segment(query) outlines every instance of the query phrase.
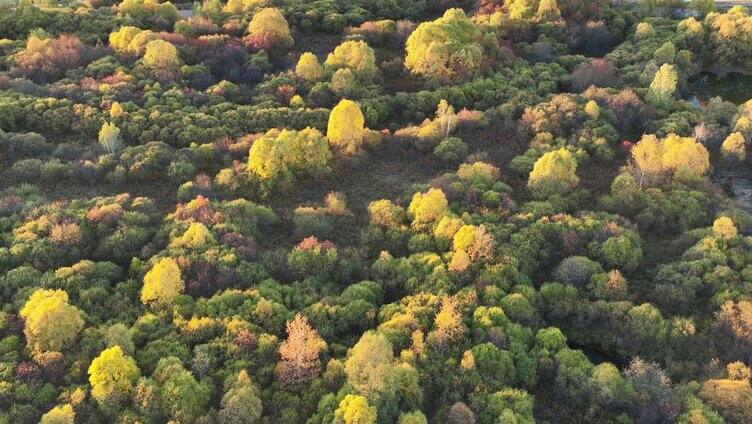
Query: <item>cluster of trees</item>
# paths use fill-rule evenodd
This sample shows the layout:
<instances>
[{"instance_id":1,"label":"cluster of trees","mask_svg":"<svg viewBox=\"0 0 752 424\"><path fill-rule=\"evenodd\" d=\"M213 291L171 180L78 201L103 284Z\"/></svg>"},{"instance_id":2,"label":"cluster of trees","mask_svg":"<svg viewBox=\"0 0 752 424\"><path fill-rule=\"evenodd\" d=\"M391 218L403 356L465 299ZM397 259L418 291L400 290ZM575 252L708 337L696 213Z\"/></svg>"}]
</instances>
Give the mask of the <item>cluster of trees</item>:
<instances>
[{"instance_id":1,"label":"cluster of trees","mask_svg":"<svg viewBox=\"0 0 752 424\"><path fill-rule=\"evenodd\" d=\"M718 96L698 103L687 101L704 74L750 71L750 13L740 5L718 13L706 2L695 2L693 17L674 19L678 3L669 1L616 2L569 0L294 1L203 0L185 17L173 3L150 0L0 6L0 236L0 424L102 422L375 424L584 422L653 423L746 423L752 421L752 210L715 185L714 172L744 172L752 133L752 100L738 105Z\"/></svg>"}]
</instances>

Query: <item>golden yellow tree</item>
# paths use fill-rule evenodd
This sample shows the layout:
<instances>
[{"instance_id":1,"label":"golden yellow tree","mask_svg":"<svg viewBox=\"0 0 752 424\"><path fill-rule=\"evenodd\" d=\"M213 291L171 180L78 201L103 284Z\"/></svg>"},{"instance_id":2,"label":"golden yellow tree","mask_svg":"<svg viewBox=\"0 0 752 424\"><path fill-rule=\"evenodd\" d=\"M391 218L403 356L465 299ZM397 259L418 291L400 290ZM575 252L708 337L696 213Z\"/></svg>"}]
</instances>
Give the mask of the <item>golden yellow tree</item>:
<instances>
[{"instance_id":1,"label":"golden yellow tree","mask_svg":"<svg viewBox=\"0 0 752 424\"><path fill-rule=\"evenodd\" d=\"M128 399L140 375L140 371L132 357L124 355L120 346L114 346L102 351L99 356L92 361L88 371L91 388L92 396L99 404L104 411L116 411L122 403Z\"/></svg>"},{"instance_id":2,"label":"golden yellow tree","mask_svg":"<svg viewBox=\"0 0 752 424\"><path fill-rule=\"evenodd\" d=\"M465 327L462 321L462 316L458 308L457 302L448 296L443 296L441 306L435 318L436 333L436 341L441 345L443 345L457 341L465 332Z\"/></svg>"},{"instance_id":3,"label":"golden yellow tree","mask_svg":"<svg viewBox=\"0 0 752 424\"><path fill-rule=\"evenodd\" d=\"M350 69L356 77L363 81L369 81L376 75L375 55L373 50L363 41L356 41L350 40L344 42L335 48L333 52L328 55L324 65L328 72L333 73L338 70L343 68Z\"/></svg>"},{"instance_id":4,"label":"golden yellow tree","mask_svg":"<svg viewBox=\"0 0 752 424\"><path fill-rule=\"evenodd\" d=\"M171 241L170 247L177 248L187 248L198 249L215 243L214 238L206 225L200 222L192 222L185 232L180 236Z\"/></svg>"},{"instance_id":5,"label":"golden yellow tree","mask_svg":"<svg viewBox=\"0 0 752 424\"><path fill-rule=\"evenodd\" d=\"M348 394L340 403L334 414L334 423L339 424L375 424L377 416L376 408L370 405L365 397L360 395Z\"/></svg>"},{"instance_id":6,"label":"golden yellow tree","mask_svg":"<svg viewBox=\"0 0 752 424\"><path fill-rule=\"evenodd\" d=\"M184 283L182 279L180 268L172 258L167 257L157 261L144 278L144 284L141 294L141 301L145 304L149 304L170 305L184 289Z\"/></svg>"},{"instance_id":7,"label":"golden yellow tree","mask_svg":"<svg viewBox=\"0 0 752 424\"><path fill-rule=\"evenodd\" d=\"M415 193L408 208L408 212L413 216L413 225L419 227L436 221L444 216L448 209L448 202L444 193L441 189L435 188L431 188L425 193Z\"/></svg>"},{"instance_id":8,"label":"golden yellow tree","mask_svg":"<svg viewBox=\"0 0 752 424\"><path fill-rule=\"evenodd\" d=\"M641 139L632 149L631 154L635 165L640 174L640 184L641 186L646 176L654 176L663 172L683 172L695 175L705 175L710 169L709 155L707 149L693 138L687 137L681 137L672 133L660 141L655 135L644 135Z\"/></svg>"},{"instance_id":9,"label":"golden yellow tree","mask_svg":"<svg viewBox=\"0 0 752 424\"><path fill-rule=\"evenodd\" d=\"M578 184L580 178L576 175L577 163L570 151L565 148L548 152L536 161L528 179L528 186L532 192L537 197L544 197L569 191Z\"/></svg>"},{"instance_id":10,"label":"golden yellow tree","mask_svg":"<svg viewBox=\"0 0 752 424\"><path fill-rule=\"evenodd\" d=\"M67 292L60 290L38 289L31 295L20 312L20 316L25 319L25 327L24 332L31 349L36 352L53 351L59 351L68 346L73 342L81 330L84 324L80 311L76 307L69 304Z\"/></svg>"},{"instance_id":11,"label":"golden yellow tree","mask_svg":"<svg viewBox=\"0 0 752 424\"><path fill-rule=\"evenodd\" d=\"M180 66L180 61L176 47L172 44L163 40L152 40L146 45L146 49L143 58L144 65L151 69L175 70Z\"/></svg>"},{"instance_id":12,"label":"golden yellow tree","mask_svg":"<svg viewBox=\"0 0 752 424\"><path fill-rule=\"evenodd\" d=\"M46 413L41 417L40 424L75 424L75 412L70 404L65 404L61 406L56 406Z\"/></svg>"},{"instance_id":13,"label":"golden yellow tree","mask_svg":"<svg viewBox=\"0 0 752 424\"><path fill-rule=\"evenodd\" d=\"M713 233L717 236L728 238L732 238L737 236L738 231L733 221L729 217L725 216L721 216L714 221L713 226Z\"/></svg>"},{"instance_id":14,"label":"golden yellow tree","mask_svg":"<svg viewBox=\"0 0 752 424\"><path fill-rule=\"evenodd\" d=\"M689 137L681 137L671 132L667 137L663 139L663 150L662 163L665 168L672 171L684 171L696 175L704 175L710 170L709 154L707 150L703 145L693 138Z\"/></svg>"},{"instance_id":15,"label":"golden yellow tree","mask_svg":"<svg viewBox=\"0 0 752 424\"><path fill-rule=\"evenodd\" d=\"M327 129L327 137L330 143L345 153L351 155L360 153L365 133L365 120L358 104L351 100L343 99L335 107L331 112L329 117Z\"/></svg>"},{"instance_id":16,"label":"golden yellow tree","mask_svg":"<svg viewBox=\"0 0 752 424\"><path fill-rule=\"evenodd\" d=\"M116 31L111 33L109 36L109 44L115 51L133 53L129 51L129 46L132 41L142 30L133 26L123 26Z\"/></svg>"},{"instance_id":17,"label":"golden yellow tree","mask_svg":"<svg viewBox=\"0 0 752 424\"><path fill-rule=\"evenodd\" d=\"M741 132L734 132L727 137L723 142L721 148L722 153L725 158L733 160L742 161L746 158L746 141Z\"/></svg>"},{"instance_id":18,"label":"golden yellow tree","mask_svg":"<svg viewBox=\"0 0 752 424\"><path fill-rule=\"evenodd\" d=\"M288 48L292 46L294 41L291 35L290 29L287 21L278 8L263 8L255 13L248 27L248 34L254 37L273 39L272 44L284 48Z\"/></svg>"},{"instance_id":19,"label":"golden yellow tree","mask_svg":"<svg viewBox=\"0 0 752 424\"><path fill-rule=\"evenodd\" d=\"M295 68L295 72L297 76L307 81L312 82L321 81L324 77L324 70L317 58L312 52L305 52L300 57Z\"/></svg>"}]
</instances>

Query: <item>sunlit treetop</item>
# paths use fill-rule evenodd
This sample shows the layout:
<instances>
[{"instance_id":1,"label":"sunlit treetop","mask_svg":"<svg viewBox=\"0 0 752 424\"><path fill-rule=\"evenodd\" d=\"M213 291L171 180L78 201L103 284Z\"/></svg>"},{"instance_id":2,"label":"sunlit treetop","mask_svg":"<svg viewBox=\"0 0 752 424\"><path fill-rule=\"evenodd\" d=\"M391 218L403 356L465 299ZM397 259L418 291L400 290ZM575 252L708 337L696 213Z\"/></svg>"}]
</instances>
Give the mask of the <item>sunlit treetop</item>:
<instances>
[{"instance_id":1,"label":"sunlit treetop","mask_svg":"<svg viewBox=\"0 0 752 424\"><path fill-rule=\"evenodd\" d=\"M442 217L448 210L448 203L445 194L441 189L435 188L431 188L425 193L415 193L408 208L408 212L413 215L413 225L420 226L436 221Z\"/></svg>"},{"instance_id":2,"label":"sunlit treetop","mask_svg":"<svg viewBox=\"0 0 752 424\"><path fill-rule=\"evenodd\" d=\"M571 152L565 148L546 153L535 162L533 169L530 173L528 181L528 185L533 195L540 197L544 197L555 194L565 193L578 184L579 178L576 173L577 169L577 163Z\"/></svg>"},{"instance_id":3,"label":"sunlit treetop","mask_svg":"<svg viewBox=\"0 0 752 424\"><path fill-rule=\"evenodd\" d=\"M339 69L346 68L351 70L356 77L363 81L370 81L375 75L377 70L375 62L375 55L373 50L366 42L349 40L344 42L335 48L335 50L327 56L325 63L325 67L330 74Z\"/></svg>"},{"instance_id":4,"label":"sunlit treetop","mask_svg":"<svg viewBox=\"0 0 752 424\"><path fill-rule=\"evenodd\" d=\"M358 104L355 102L347 99L343 99L333 108L329 117L327 129L327 137L330 143L345 153L351 155L359 153L362 145L365 134L365 119Z\"/></svg>"},{"instance_id":5,"label":"sunlit treetop","mask_svg":"<svg viewBox=\"0 0 752 424\"><path fill-rule=\"evenodd\" d=\"M475 74L485 67L487 58L482 44L483 36L479 29L465 14L461 9L448 9L442 17L434 21L421 23L411 34L406 43L406 50L405 65L412 73L445 81L464 78Z\"/></svg>"},{"instance_id":6,"label":"sunlit treetop","mask_svg":"<svg viewBox=\"0 0 752 424\"><path fill-rule=\"evenodd\" d=\"M307 81L312 82L321 81L324 77L324 70L317 58L312 52L305 52L300 57L295 68L295 72L297 76Z\"/></svg>"},{"instance_id":7,"label":"sunlit treetop","mask_svg":"<svg viewBox=\"0 0 752 424\"><path fill-rule=\"evenodd\" d=\"M146 45L146 49L143 58L143 63L148 67L152 69L175 70L180 66L180 59L176 47L171 43L161 40L152 40Z\"/></svg>"},{"instance_id":8,"label":"sunlit treetop","mask_svg":"<svg viewBox=\"0 0 752 424\"><path fill-rule=\"evenodd\" d=\"M157 261L154 265L144 277L144 283L141 294L141 301L145 304L149 304L170 305L182 292L184 288L184 284L180 268L172 258L167 257Z\"/></svg>"},{"instance_id":9,"label":"sunlit treetop","mask_svg":"<svg viewBox=\"0 0 752 424\"><path fill-rule=\"evenodd\" d=\"M713 234L720 237L729 238L737 237L738 231L733 221L729 217L725 216L721 216L714 221L712 229L713 229Z\"/></svg>"},{"instance_id":10,"label":"sunlit treetop","mask_svg":"<svg viewBox=\"0 0 752 424\"><path fill-rule=\"evenodd\" d=\"M287 21L278 8L264 8L254 13L251 21L248 26L248 35L255 37L273 39L270 42L271 45L277 45L283 48L290 48L293 44L293 39Z\"/></svg>"},{"instance_id":11,"label":"sunlit treetop","mask_svg":"<svg viewBox=\"0 0 752 424\"><path fill-rule=\"evenodd\" d=\"M20 312L20 316L25 319L25 327L24 331L30 346L34 351L59 351L68 346L73 342L83 327L84 322L78 309L68 303L68 294L62 290L37 289L29 298Z\"/></svg>"},{"instance_id":12,"label":"sunlit treetop","mask_svg":"<svg viewBox=\"0 0 752 424\"><path fill-rule=\"evenodd\" d=\"M709 154L706 148L694 138L688 137L681 137L673 133L661 140L653 135L645 135L632 149L632 157L638 169L647 173L674 172L681 171L700 176L706 174L710 168Z\"/></svg>"}]
</instances>

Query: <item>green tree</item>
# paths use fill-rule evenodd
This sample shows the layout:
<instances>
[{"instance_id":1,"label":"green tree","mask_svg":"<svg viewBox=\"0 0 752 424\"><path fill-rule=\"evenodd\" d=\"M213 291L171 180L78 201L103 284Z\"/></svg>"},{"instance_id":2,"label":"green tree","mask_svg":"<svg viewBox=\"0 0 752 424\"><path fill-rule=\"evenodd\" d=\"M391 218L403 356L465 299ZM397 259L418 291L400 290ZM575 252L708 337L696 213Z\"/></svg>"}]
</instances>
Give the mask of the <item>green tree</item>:
<instances>
[{"instance_id":1,"label":"green tree","mask_svg":"<svg viewBox=\"0 0 752 424\"><path fill-rule=\"evenodd\" d=\"M328 143L324 137L317 129L307 128L301 131L285 130L271 130L255 141L250 151L247 168L250 173L258 178L268 187L289 185L294 177L319 176L329 171L328 163L332 156Z\"/></svg>"},{"instance_id":2,"label":"green tree","mask_svg":"<svg viewBox=\"0 0 752 424\"><path fill-rule=\"evenodd\" d=\"M174 357L167 357L159 360L152 377L158 388L160 403L169 417L180 422L186 422L190 423L203 414L209 401L210 390L206 383L197 381L189 371L185 370L179 359Z\"/></svg>"},{"instance_id":3,"label":"green tree","mask_svg":"<svg viewBox=\"0 0 752 424\"><path fill-rule=\"evenodd\" d=\"M221 408L219 412L219 418L222 423L233 424L253 424L259 422L262 412L262 403L259 397L258 389L251 381L246 371L242 370L238 375L234 384L223 396L221 402Z\"/></svg>"},{"instance_id":4,"label":"green tree","mask_svg":"<svg viewBox=\"0 0 752 424\"><path fill-rule=\"evenodd\" d=\"M348 381L356 391L374 403L378 403L383 399L391 398L396 393L396 374L395 361L391 344L384 335L373 331L369 331L363 334L360 339L349 352L345 365Z\"/></svg>"}]
</instances>

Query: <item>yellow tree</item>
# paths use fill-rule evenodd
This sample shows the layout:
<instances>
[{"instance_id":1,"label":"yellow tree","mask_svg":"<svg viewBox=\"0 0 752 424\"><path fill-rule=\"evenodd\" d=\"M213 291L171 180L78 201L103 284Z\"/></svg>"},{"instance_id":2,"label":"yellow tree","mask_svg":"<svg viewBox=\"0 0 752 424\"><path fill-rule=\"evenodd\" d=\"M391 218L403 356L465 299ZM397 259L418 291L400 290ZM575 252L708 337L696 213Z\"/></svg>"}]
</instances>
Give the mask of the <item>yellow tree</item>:
<instances>
[{"instance_id":1,"label":"yellow tree","mask_svg":"<svg viewBox=\"0 0 752 424\"><path fill-rule=\"evenodd\" d=\"M170 247L177 248L181 248L199 249L215 243L214 238L206 225L200 222L192 222L183 234L170 242Z\"/></svg>"},{"instance_id":2,"label":"yellow tree","mask_svg":"<svg viewBox=\"0 0 752 424\"><path fill-rule=\"evenodd\" d=\"M577 163L570 151L564 148L546 153L537 160L529 176L528 182L528 186L534 195L538 197L546 197L552 195L569 191L578 184L580 178L576 175Z\"/></svg>"},{"instance_id":3,"label":"yellow tree","mask_svg":"<svg viewBox=\"0 0 752 424\"><path fill-rule=\"evenodd\" d=\"M650 89L651 93L666 97L675 95L677 87L678 75L673 64L663 64L655 75L650 85Z\"/></svg>"},{"instance_id":4,"label":"yellow tree","mask_svg":"<svg viewBox=\"0 0 752 424\"><path fill-rule=\"evenodd\" d=\"M74 306L68 304L68 294L62 290L56 290L38 289L31 295L20 312L20 316L25 319L25 327L24 332L28 342L33 351L37 352L52 351L59 351L68 346L73 342L81 330L84 324L80 311Z\"/></svg>"},{"instance_id":5,"label":"yellow tree","mask_svg":"<svg viewBox=\"0 0 752 424\"><path fill-rule=\"evenodd\" d=\"M332 156L328 142L318 130L313 128L306 128L300 131L284 130L280 131L275 129L269 131L262 137L256 140L250 150L247 168L248 172L257 177L265 184L276 184L289 183L293 175L316 176L326 173L329 169L328 163Z\"/></svg>"},{"instance_id":6,"label":"yellow tree","mask_svg":"<svg viewBox=\"0 0 752 424\"><path fill-rule=\"evenodd\" d=\"M643 135L640 141L633 146L631 150L632 159L640 173L640 188L643 185L646 175L656 175L664 170L662 162L662 147L660 142L655 135Z\"/></svg>"},{"instance_id":7,"label":"yellow tree","mask_svg":"<svg viewBox=\"0 0 752 424\"><path fill-rule=\"evenodd\" d=\"M297 76L307 81L312 82L321 81L324 77L324 70L317 58L312 52L305 52L300 57L295 68L295 72Z\"/></svg>"},{"instance_id":8,"label":"yellow tree","mask_svg":"<svg viewBox=\"0 0 752 424\"><path fill-rule=\"evenodd\" d=\"M170 305L184 289L184 282L183 282L180 269L175 261L170 256L157 261L144 278L144 284L141 294L141 301L145 304L149 304Z\"/></svg>"},{"instance_id":9,"label":"yellow tree","mask_svg":"<svg viewBox=\"0 0 752 424\"><path fill-rule=\"evenodd\" d=\"M278 8L263 8L255 13L248 27L248 34L253 37L269 39L269 43L273 46L287 49L291 47L294 42L287 21Z\"/></svg>"},{"instance_id":10,"label":"yellow tree","mask_svg":"<svg viewBox=\"0 0 752 424\"><path fill-rule=\"evenodd\" d=\"M334 424L375 424L377 416L376 408L370 405L365 397L360 395L348 394L343 398L334 414Z\"/></svg>"},{"instance_id":11,"label":"yellow tree","mask_svg":"<svg viewBox=\"0 0 752 424\"><path fill-rule=\"evenodd\" d=\"M332 54L328 55L324 65L329 73L333 73L338 70L343 68L350 69L356 77L363 81L369 81L376 75L375 55L373 50L363 41L356 41L350 40L343 43L336 47Z\"/></svg>"},{"instance_id":12,"label":"yellow tree","mask_svg":"<svg viewBox=\"0 0 752 424\"><path fill-rule=\"evenodd\" d=\"M448 296L443 296L440 309L435 318L436 333L436 341L441 345L445 345L457 341L465 332L465 327L462 320L462 316L458 308L457 302Z\"/></svg>"},{"instance_id":13,"label":"yellow tree","mask_svg":"<svg viewBox=\"0 0 752 424\"><path fill-rule=\"evenodd\" d=\"M360 339L349 352L345 365L348 383L357 391L368 399L377 403L382 399L391 397L397 390L397 371L391 344L383 334L372 331L368 331L362 335Z\"/></svg>"},{"instance_id":14,"label":"yellow tree","mask_svg":"<svg viewBox=\"0 0 752 424\"><path fill-rule=\"evenodd\" d=\"M75 424L75 412L70 404L65 404L61 406L57 406L53 408L42 416L39 423L42 424Z\"/></svg>"},{"instance_id":15,"label":"yellow tree","mask_svg":"<svg viewBox=\"0 0 752 424\"><path fill-rule=\"evenodd\" d=\"M733 221L729 217L725 216L721 216L714 221L712 229L714 234L721 237L728 238L732 238L738 236L738 231Z\"/></svg>"},{"instance_id":16,"label":"yellow tree","mask_svg":"<svg viewBox=\"0 0 752 424\"><path fill-rule=\"evenodd\" d=\"M133 53L129 51L129 46L132 41L142 30L133 26L123 26L116 31L111 33L109 36L109 41L110 47L119 52L124 52Z\"/></svg>"},{"instance_id":17,"label":"yellow tree","mask_svg":"<svg viewBox=\"0 0 752 424\"><path fill-rule=\"evenodd\" d=\"M545 22L550 21L555 21L561 19L561 14L556 0L540 0L537 11L536 16L537 20Z\"/></svg>"},{"instance_id":18,"label":"yellow tree","mask_svg":"<svg viewBox=\"0 0 752 424\"><path fill-rule=\"evenodd\" d=\"M475 74L483 68L485 60L484 48L481 43L483 36L481 32L472 21L461 9L448 9L442 17L434 21L421 23L409 36L406 43L406 50L405 65L412 73L447 81L458 79Z\"/></svg>"},{"instance_id":19,"label":"yellow tree","mask_svg":"<svg viewBox=\"0 0 752 424\"><path fill-rule=\"evenodd\" d=\"M166 41L157 39L151 41L146 45L146 49L143 58L144 65L151 69L172 70L176 70L180 65L180 61L176 47L172 44Z\"/></svg>"},{"instance_id":20,"label":"yellow tree","mask_svg":"<svg viewBox=\"0 0 752 424\"><path fill-rule=\"evenodd\" d=\"M709 154L707 150L703 145L693 138L689 137L681 137L671 132L662 142L663 147L662 163L665 168L674 172L679 171L688 172L694 175L704 175L710 170Z\"/></svg>"},{"instance_id":21,"label":"yellow tree","mask_svg":"<svg viewBox=\"0 0 752 424\"><path fill-rule=\"evenodd\" d=\"M140 375L140 371L132 357L124 355L120 346L114 346L102 351L98 357L93 360L88 370L92 396L99 404L102 409L109 412L116 411L129 397Z\"/></svg>"},{"instance_id":22,"label":"yellow tree","mask_svg":"<svg viewBox=\"0 0 752 424\"><path fill-rule=\"evenodd\" d=\"M360 153L365 133L365 119L358 104L351 100L343 99L334 108L330 114L327 127L327 137L332 145L349 155Z\"/></svg>"},{"instance_id":23,"label":"yellow tree","mask_svg":"<svg viewBox=\"0 0 752 424\"><path fill-rule=\"evenodd\" d=\"M672 133L662 140L653 135L644 135L640 141L632 148L632 157L636 167L641 175L641 183L646 175L656 175L662 172L675 172L679 171L699 176L707 173L710 168L709 155L707 149L693 138L687 137L681 137Z\"/></svg>"},{"instance_id":24,"label":"yellow tree","mask_svg":"<svg viewBox=\"0 0 752 424\"><path fill-rule=\"evenodd\" d=\"M746 142L744 137L741 132L734 132L727 137L723 142L721 148L722 153L725 158L733 160L742 161L746 158Z\"/></svg>"},{"instance_id":25,"label":"yellow tree","mask_svg":"<svg viewBox=\"0 0 752 424\"><path fill-rule=\"evenodd\" d=\"M113 154L117 152L121 146L120 129L113 123L109 123L105 122L100 129L98 137L99 143L109 154Z\"/></svg>"},{"instance_id":26,"label":"yellow tree","mask_svg":"<svg viewBox=\"0 0 752 424\"><path fill-rule=\"evenodd\" d=\"M436 221L444 216L448 210L448 202L444 193L441 189L435 188L431 188L425 193L415 193L408 208L408 212L413 215L413 225L419 227Z\"/></svg>"}]
</instances>

